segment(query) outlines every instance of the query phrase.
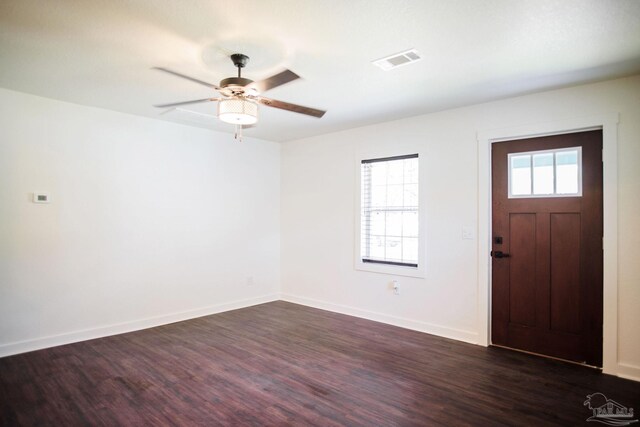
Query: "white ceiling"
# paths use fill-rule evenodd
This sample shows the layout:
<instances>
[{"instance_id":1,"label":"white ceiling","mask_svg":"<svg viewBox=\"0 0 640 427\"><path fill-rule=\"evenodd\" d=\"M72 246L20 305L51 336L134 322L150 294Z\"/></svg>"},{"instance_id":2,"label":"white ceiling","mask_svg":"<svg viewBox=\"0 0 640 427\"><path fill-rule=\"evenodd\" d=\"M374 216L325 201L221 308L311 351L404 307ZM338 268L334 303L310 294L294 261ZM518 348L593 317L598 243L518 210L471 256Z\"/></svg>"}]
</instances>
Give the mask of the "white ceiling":
<instances>
[{"instance_id":1,"label":"white ceiling","mask_svg":"<svg viewBox=\"0 0 640 427\"><path fill-rule=\"evenodd\" d=\"M258 81L286 66L305 78L268 91L265 96L329 111L321 120L261 106L259 124L244 134L275 141L289 140L526 93L638 73L640 69L640 0L257 0L1 0L0 5L0 87L96 107L189 124L180 114L165 114L151 105L214 96L207 88L151 69L157 65L215 83L236 73L227 54L241 52L252 58L242 75ZM413 47L425 58L417 63L386 72L374 67L370 61ZM212 118L196 125L231 133L234 127ZM215 116L215 102L185 108Z\"/></svg>"}]
</instances>

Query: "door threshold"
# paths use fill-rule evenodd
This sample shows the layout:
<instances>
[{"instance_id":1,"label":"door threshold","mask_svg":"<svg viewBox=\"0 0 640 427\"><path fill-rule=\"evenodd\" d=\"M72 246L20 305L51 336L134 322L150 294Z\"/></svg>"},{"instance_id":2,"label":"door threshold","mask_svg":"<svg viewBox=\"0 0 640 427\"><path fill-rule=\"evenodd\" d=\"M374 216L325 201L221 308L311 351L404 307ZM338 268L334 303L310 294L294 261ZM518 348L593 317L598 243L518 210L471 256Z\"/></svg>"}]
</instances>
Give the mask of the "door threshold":
<instances>
[{"instance_id":1,"label":"door threshold","mask_svg":"<svg viewBox=\"0 0 640 427\"><path fill-rule=\"evenodd\" d=\"M586 362L578 362L547 355L510 347L494 344L492 342L491 346L504 349L518 352L531 355L567 363L598 370L602 371L602 367L587 364Z\"/></svg>"}]
</instances>

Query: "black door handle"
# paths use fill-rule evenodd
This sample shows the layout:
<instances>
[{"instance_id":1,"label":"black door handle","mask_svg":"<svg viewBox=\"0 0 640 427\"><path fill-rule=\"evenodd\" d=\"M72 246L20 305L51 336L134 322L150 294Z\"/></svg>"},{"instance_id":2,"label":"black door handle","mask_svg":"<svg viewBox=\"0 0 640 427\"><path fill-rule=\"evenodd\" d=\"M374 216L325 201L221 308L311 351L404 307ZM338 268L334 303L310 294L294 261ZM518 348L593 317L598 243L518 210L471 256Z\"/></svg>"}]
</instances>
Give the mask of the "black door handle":
<instances>
[{"instance_id":1,"label":"black door handle","mask_svg":"<svg viewBox=\"0 0 640 427\"><path fill-rule=\"evenodd\" d=\"M503 253L502 251L492 251L491 254L494 258L507 258L511 256L507 253Z\"/></svg>"}]
</instances>

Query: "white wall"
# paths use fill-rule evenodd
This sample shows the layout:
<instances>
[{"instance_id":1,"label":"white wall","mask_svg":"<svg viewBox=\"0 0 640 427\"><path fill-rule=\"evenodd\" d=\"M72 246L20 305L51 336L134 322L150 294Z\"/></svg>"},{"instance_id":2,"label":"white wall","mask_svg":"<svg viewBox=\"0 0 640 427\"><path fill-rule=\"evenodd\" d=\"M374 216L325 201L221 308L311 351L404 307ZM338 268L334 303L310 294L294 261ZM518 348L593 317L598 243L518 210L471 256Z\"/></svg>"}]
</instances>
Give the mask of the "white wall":
<instances>
[{"instance_id":1,"label":"white wall","mask_svg":"<svg viewBox=\"0 0 640 427\"><path fill-rule=\"evenodd\" d=\"M280 144L247 138L243 143L235 142L232 135L71 104L0 89L0 356L77 340L130 330L276 299L279 288L279 240ZM50 191L53 202L47 205L30 203L32 191ZM253 277L254 286L246 286L249 275Z\"/></svg>"},{"instance_id":2,"label":"white wall","mask_svg":"<svg viewBox=\"0 0 640 427\"><path fill-rule=\"evenodd\" d=\"M478 131L619 112L618 143L618 320L619 373L640 380L640 261L640 227L640 76L547 92L406 119L283 144L249 139L235 144L230 135L46 99L0 89L0 356L164 323L275 299L280 290L284 299L366 317L471 342L478 342L478 299L487 297L478 293L478 240L462 240L462 226L478 227ZM427 276L423 279L385 275L354 270L356 152L388 148L398 144L418 148L426 154L427 178ZM50 191L54 201L47 206L30 203L32 191ZM401 282L401 295L395 297L388 285L393 278ZM246 286L248 276L254 277L254 286Z\"/></svg>"},{"instance_id":3,"label":"white wall","mask_svg":"<svg viewBox=\"0 0 640 427\"><path fill-rule=\"evenodd\" d=\"M478 240L462 240L462 227L470 225L478 229L478 148L477 133L492 129L554 121L597 114L621 113L618 128L618 365L616 373L640 380L640 264L638 260L640 239L640 76L525 96L405 119L287 143L282 148L282 290L284 299L356 315L472 342L479 340L478 299L488 297L478 294ZM425 279L394 276L354 270L356 171L356 154L371 147L391 147L398 144L419 147L426 153L427 180L426 219L427 244L426 255L427 274ZM400 280L401 295L395 296L389 286L392 279Z\"/></svg>"}]
</instances>

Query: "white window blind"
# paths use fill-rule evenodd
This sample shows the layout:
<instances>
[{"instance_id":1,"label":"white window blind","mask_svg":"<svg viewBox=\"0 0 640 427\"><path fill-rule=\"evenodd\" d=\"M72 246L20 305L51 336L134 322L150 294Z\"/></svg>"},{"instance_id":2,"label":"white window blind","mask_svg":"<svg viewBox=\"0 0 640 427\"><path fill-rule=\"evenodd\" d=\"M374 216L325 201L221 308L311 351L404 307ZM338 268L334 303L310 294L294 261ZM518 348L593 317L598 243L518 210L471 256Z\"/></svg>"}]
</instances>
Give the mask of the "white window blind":
<instances>
[{"instance_id":1,"label":"white window blind","mask_svg":"<svg viewBox=\"0 0 640 427\"><path fill-rule=\"evenodd\" d=\"M401 156L361 160L361 261L367 263L377 263L413 267L418 267L419 230L418 165L418 153Z\"/></svg>"}]
</instances>

